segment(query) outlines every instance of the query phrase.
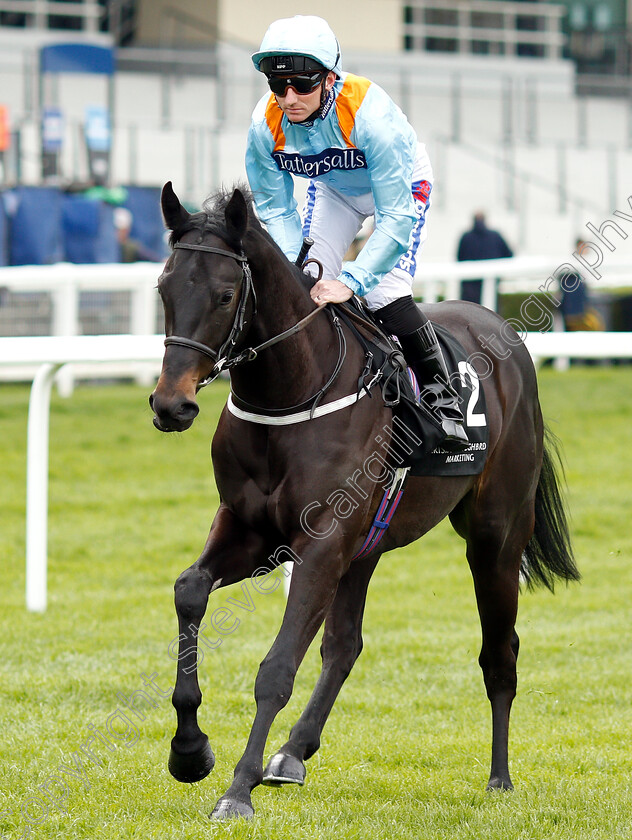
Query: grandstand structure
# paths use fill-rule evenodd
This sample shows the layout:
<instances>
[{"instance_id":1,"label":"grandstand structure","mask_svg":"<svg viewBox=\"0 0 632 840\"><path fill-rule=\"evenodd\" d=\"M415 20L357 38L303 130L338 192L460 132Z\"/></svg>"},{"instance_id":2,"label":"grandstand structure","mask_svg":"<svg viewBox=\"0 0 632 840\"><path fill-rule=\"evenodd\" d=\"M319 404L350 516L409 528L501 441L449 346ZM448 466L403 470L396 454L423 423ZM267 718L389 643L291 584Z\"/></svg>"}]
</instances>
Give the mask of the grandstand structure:
<instances>
[{"instance_id":1,"label":"grandstand structure","mask_svg":"<svg viewBox=\"0 0 632 840\"><path fill-rule=\"evenodd\" d=\"M330 21L342 44L344 69L371 77L397 100L430 150L436 177L427 259L453 259L457 241L476 209L486 210L489 224L500 229L518 254L567 254L588 222L597 226L616 209L632 213L627 197L632 195L632 88L630 84L630 4L622 0L550 3L501 0L350 0L345 4L322 0L318 12ZM251 110L266 87L248 59L270 21L289 12L282 2L255 4L247 0L85 0L0 0L0 106L4 107L7 141L0 153L2 186L48 184L66 188L89 183L96 177L86 132L86 108L99 106L108 116L111 139L101 180L111 185L157 186L170 179L189 204L198 204L215 188L245 179L243 155ZM94 46L111 54L112 73L53 71L42 60L43 49L57 44ZM58 115L54 166L46 165L42 125L45 110ZM296 1L291 13L311 13L313 5Z\"/></svg>"}]
</instances>

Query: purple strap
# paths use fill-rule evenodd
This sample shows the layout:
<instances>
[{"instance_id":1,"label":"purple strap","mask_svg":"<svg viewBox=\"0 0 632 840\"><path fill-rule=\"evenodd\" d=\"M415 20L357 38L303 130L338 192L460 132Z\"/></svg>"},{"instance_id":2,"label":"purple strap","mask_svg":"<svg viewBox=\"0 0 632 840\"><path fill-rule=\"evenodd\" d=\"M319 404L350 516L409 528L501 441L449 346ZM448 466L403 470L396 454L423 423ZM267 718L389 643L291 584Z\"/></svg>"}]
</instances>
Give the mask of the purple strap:
<instances>
[{"instance_id":1,"label":"purple strap","mask_svg":"<svg viewBox=\"0 0 632 840\"><path fill-rule=\"evenodd\" d=\"M368 555L380 542L395 513L403 494L406 481L408 476L409 468L397 472L392 485L386 490L376 513L373 523L361 548L351 560L359 559Z\"/></svg>"}]
</instances>

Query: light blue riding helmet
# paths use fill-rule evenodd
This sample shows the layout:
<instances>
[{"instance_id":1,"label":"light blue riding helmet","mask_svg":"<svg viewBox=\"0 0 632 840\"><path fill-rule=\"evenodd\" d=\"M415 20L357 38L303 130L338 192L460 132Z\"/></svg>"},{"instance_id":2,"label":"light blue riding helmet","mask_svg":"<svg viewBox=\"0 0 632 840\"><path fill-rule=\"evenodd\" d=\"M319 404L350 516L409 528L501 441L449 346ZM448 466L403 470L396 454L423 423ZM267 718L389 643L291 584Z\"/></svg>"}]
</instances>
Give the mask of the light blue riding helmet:
<instances>
[{"instance_id":1,"label":"light blue riding helmet","mask_svg":"<svg viewBox=\"0 0 632 840\"><path fill-rule=\"evenodd\" d=\"M264 59L276 56L304 56L312 59L339 76L342 70L339 44L333 32L325 20L317 16L297 15L291 18L277 20L270 25L264 36L259 51L252 55L253 64L258 71L265 72L260 63ZM280 68L286 72L293 67Z\"/></svg>"}]
</instances>

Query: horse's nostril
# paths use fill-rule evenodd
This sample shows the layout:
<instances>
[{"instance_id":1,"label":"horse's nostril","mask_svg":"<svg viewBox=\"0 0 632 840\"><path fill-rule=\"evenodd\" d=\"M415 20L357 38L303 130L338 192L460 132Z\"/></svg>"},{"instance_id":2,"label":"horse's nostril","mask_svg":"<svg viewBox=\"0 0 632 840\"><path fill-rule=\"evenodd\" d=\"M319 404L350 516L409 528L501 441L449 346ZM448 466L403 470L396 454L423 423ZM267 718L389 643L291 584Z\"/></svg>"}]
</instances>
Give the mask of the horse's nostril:
<instances>
[{"instance_id":1,"label":"horse's nostril","mask_svg":"<svg viewBox=\"0 0 632 840\"><path fill-rule=\"evenodd\" d=\"M178 410L177 415L180 420L193 421L199 412L199 407L194 401L184 401Z\"/></svg>"},{"instance_id":2,"label":"horse's nostril","mask_svg":"<svg viewBox=\"0 0 632 840\"><path fill-rule=\"evenodd\" d=\"M153 411L154 405L154 393L151 393L148 399L150 407Z\"/></svg>"}]
</instances>

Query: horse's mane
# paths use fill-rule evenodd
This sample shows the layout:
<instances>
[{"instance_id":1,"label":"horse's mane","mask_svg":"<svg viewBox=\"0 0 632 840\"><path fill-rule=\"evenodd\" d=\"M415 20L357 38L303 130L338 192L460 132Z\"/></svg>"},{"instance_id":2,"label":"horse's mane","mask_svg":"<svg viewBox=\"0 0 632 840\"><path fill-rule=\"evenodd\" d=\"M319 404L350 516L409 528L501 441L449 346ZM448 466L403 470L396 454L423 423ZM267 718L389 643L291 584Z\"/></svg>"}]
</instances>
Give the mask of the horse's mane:
<instances>
[{"instance_id":1,"label":"horse's mane","mask_svg":"<svg viewBox=\"0 0 632 840\"><path fill-rule=\"evenodd\" d=\"M201 211L190 215L186 222L173 230L168 241L172 247L187 231L196 230L212 233L217 235L233 247L238 248L241 243L232 241L233 238L227 228L225 220L225 211L235 189L239 189L245 198L248 210L248 230L257 230L264 233L255 215L253 198L250 189L242 183L238 183L231 189L222 188L204 200Z\"/></svg>"},{"instance_id":2,"label":"horse's mane","mask_svg":"<svg viewBox=\"0 0 632 840\"><path fill-rule=\"evenodd\" d=\"M246 232L246 237L250 236L264 240L276 250L283 259L287 259L280 248L258 220L255 210L253 195L249 188L243 183L237 183L231 188L222 188L205 199L200 212L190 215L186 222L173 230L169 238L169 243L172 247L188 231L197 230L214 234L218 236L237 251L241 249L242 243L235 240L227 228L225 218L225 211L235 189L239 189L245 199L248 212L248 226ZM309 288L314 281L309 278L288 259L288 265L304 287Z\"/></svg>"}]
</instances>

